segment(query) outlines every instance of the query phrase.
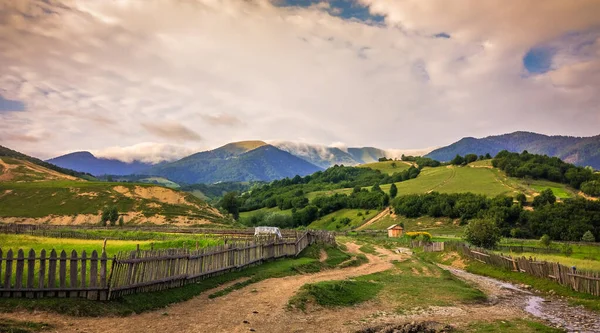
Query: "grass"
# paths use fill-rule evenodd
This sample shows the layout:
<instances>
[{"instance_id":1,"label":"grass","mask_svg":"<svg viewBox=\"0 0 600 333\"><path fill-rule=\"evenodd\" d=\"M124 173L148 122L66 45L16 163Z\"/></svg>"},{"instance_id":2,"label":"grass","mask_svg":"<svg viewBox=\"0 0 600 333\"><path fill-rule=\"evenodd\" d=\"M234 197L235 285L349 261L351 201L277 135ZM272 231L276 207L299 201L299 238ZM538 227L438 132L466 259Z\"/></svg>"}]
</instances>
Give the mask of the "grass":
<instances>
[{"instance_id":1,"label":"grass","mask_svg":"<svg viewBox=\"0 0 600 333\"><path fill-rule=\"evenodd\" d=\"M365 230L384 230L388 227L394 224L404 223L405 232L412 231L426 231L434 235L445 235L460 236L463 234L465 226L460 226L454 223L453 219L447 218L435 218L427 216L416 218L408 218L401 216L392 217L391 215L388 215L365 228Z\"/></svg>"},{"instance_id":2,"label":"grass","mask_svg":"<svg viewBox=\"0 0 600 333\"><path fill-rule=\"evenodd\" d=\"M308 227L310 229L315 229L337 231L350 230L358 227L378 214L378 210L348 209L342 209L327 215L326 215L311 223ZM350 220L346 225L343 221L346 217Z\"/></svg>"},{"instance_id":3,"label":"grass","mask_svg":"<svg viewBox=\"0 0 600 333\"><path fill-rule=\"evenodd\" d=\"M561 264L569 267L574 266L579 270L585 270L600 271L600 261L596 260L600 258L600 257L596 257L595 260L574 258L559 254L552 254L530 253L525 252L523 253L513 254L512 257L521 257L523 256L528 258L530 257L534 258L538 261L557 262ZM502 252L506 254L505 250ZM500 251L494 251L498 253Z\"/></svg>"},{"instance_id":4,"label":"grass","mask_svg":"<svg viewBox=\"0 0 600 333\"><path fill-rule=\"evenodd\" d=\"M18 321L7 319L0 318L0 332L11 333L26 333L37 332L51 329L50 325L44 323L40 323L25 321Z\"/></svg>"},{"instance_id":5,"label":"grass","mask_svg":"<svg viewBox=\"0 0 600 333\"><path fill-rule=\"evenodd\" d=\"M395 173L403 171L409 169L410 165L408 163L400 161L386 161L384 162L378 162L359 165L359 167L369 168L371 169L378 170L385 174L391 175Z\"/></svg>"},{"instance_id":6,"label":"grass","mask_svg":"<svg viewBox=\"0 0 600 333\"><path fill-rule=\"evenodd\" d=\"M580 244L571 244L573 252L570 256L566 256L562 254L558 253L552 255L558 256L562 256L566 258L573 259L591 260L600 261L600 244L596 243L598 245L590 244ZM506 238L508 239L503 239L499 245L510 246L523 246L541 248L539 241L534 239L516 239ZM559 248L559 250L564 242L552 242L551 247Z\"/></svg>"},{"instance_id":7,"label":"grass","mask_svg":"<svg viewBox=\"0 0 600 333\"><path fill-rule=\"evenodd\" d=\"M378 255L378 253L375 249L373 245L369 244L366 244L362 246L358 249L362 252L374 255Z\"/></svg>"},{"instance_id":8,"label":"grass","mask_svg":"<svg viewBox=\"0 0 600 333\"><path fill-rule=\"evenodd\" d=\"M0 217L22 217L39 218L51 215L66 216L75 216L79 214L97 214L106 207L115 206L119 212L141 212L147 217L158 214L168 216L188 216L194 218L202 218L221 223L223 219L210 210L207 204L189 193L181 192L173 192L174 195L179 195L193 205L181 204L170 204L157 199L146 199L140 196L127 196L115 190L117 186L128 188L131 192L136 187L155 187L156 185L148 184L116 183L92 181L76 181L63 180L59 181L29 182L0 182L0 193L9 193L0 197Z\"/></svg>"},{"instance_id":9,"label":"grass","mask_svg":"<svg viewBox=\"0 0 600 333\"><path fill-rule=\"evenodd\" d=\"M307 284L301 287L298 293L289 300L288 307L306 310L307 303L312 302L324 307L331 307L350 306L370 300L376 297L379 292L383 289L383 285L379 283L375 283L367 281L361 281L343 280L341 281L325 281L312 284Z\"/></svg>"},{"instance_id":10,"label":"grass","mask_svg":"<svg viewBox=\"0 0 600 333\"><path fill-rule=\"evenodd\" d=\"M473 332L482 333L505 332L535 333L555 333L566 332L563 330L549 327L545 325L534 321L522 319L515 319L510 321L500 320L491 322L483 321L478 321L470 323L466 328L459 330L459 332L469 333Z\"/></svg>"},{"instance_id":11,"label":"grass","mask_svg":"<svg viewBox=\"0 0 600 333\"><path fill-rule=\"evenodd\" d=\"M555 183L548 181L536 180L532 181L530 187L537 192L541 192L547 189L551 189L553 193L557 198L562 199L570 198L575 196L573 190L569 189L567 185Z\"/></svg>"},{"instance_id":12,"label":"grass","mask_svg":"<svg viewBox=\"0 0 600 333\"><path fill-rule=\"evenodd\" d=\"M245 212L240 212L240 219L246 219L250 217L255 214L263 212L264 213L270 213L274 212L284 214L290 215L292 214L292 210L291 209L285 210L281 210L277 207L267 208L266 207L257 210Z\"/></svg>"},{"instance_id":13,"label":"grass","mask_svg":"<svg viewBox=\"0 0 600 333\"><path fill-rule=\"evenodd\" d=\"M69 255L72 250L76 250L79 253L84 250L89 254L95 250L99 253L102 251L103 240L90 240L63 238L53 238L24 235L4 234L0 234L0 242L2 251L5 253L10 249L16 252L19 248L28 251L33 248L38 254L43 248L48 252L53 249L60 253L64 249ZM216 238L208 238L201 236L182 235L177 238L163 241L153 241L149 240L141 241L117 240L108 240L106 248L107 256L110 257L122 251L128 251L135 250L138 243L141 250L149 250L152 243L155 249L178 248L185 246L190 249L195 248L197 241L200 247L207 247L222 244L223 240Z\"/></svg>"}]
</instances>

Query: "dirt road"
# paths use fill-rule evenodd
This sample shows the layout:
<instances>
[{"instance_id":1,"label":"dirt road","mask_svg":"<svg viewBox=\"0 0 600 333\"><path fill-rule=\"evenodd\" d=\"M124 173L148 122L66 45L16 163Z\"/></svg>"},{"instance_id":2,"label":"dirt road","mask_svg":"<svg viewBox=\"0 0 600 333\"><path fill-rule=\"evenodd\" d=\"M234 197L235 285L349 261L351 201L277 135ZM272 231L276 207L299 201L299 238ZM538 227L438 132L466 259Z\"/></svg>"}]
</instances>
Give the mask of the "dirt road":
<instances>
[{"instance_id":1,"label":"dirt road","mask_svg":"<svg viewBox=\"0 0 600 333\"><path fill-rule=\"evenodd\" d=\"M80 318L44 313L22 313L0 314L0 318L9 318L19 320L39 321L49 323L59 332L93 332L112 333L135 332L248 332L252 329L259 332L346 332L352 329L346 325L351 321L355 321L376 312L375 305L367 303L360 306L333 310L326 309L306 314L299 311L287 311L286 306L288 301L303 284L329 280L338 280L383 271L392 267L391 260L405 260L409 255L397 254L385 249L378 249L383 256L367 255L369 263L356 267L323 271L319 273L265 280L216 299L208 299L209 291L189 301L174 305L167 308L147 313L121 318ZM357 244L347 243L349 252L359 253Z\"/></svg>"}]
</instances>

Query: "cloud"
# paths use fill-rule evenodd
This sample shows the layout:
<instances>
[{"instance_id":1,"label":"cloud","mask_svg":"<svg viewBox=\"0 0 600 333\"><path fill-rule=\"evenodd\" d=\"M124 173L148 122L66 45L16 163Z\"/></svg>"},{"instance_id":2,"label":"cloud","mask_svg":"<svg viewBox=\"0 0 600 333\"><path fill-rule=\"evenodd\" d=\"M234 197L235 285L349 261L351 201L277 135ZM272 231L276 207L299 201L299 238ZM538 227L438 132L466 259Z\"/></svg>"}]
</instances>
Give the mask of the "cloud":
<instances>
[{"instance_id":1,"label":"cloud","mask_svg":"<svg viewBox=\"0 0 600 333\"><path fill-rule=\"evenodd\" d=\"M170 139L178 141L199 141L202 139L199 134L191 130L183 125L176 123L160 123L156 124L152 123L141 123L142 127L151 133L162 138L166 139Z\"/></svg>"},{"instance_id":2,"label":"cloud","mask_svg":"<svg viewBox=\"0 0 600 333\"><path fill-rule=\"evenodd\" d=\"M217 114L215 115L206 115L202 117L209 123L209 124L219 126L237 126L242 124L241 120L240 120L236 117L232 115L226 114Z\"/></svg>"},{"instance_id":3,"label":"cloud","mask_svg":"<svg viewBox=\"0 0 600 333\"><path fill-rule=\"evenodd\" d=\"M25 152L46 151L50 157L61 151L88 150L133 146L141 142L156 142L192 149L209 149L231 141L271 139L320 143L343 142L350 146L418 148L444 145L466 136L484 136L517 130L526 130L552 134L595 135L600 127L598 81L600 2L594 0L456 1L357 0L341 7L338 1L312 6L286 6L286 2L222 0L70 1L0 0L0 85L4 95L27 106L22 112L0 112L0 133L17 133L42 139L39 143L5 135L2 143ZM534 49L553 49L542 71L529 73L523 59ZM369 22L372 17L383 18L383 22Z\"/></svg>"},{"instance_id":4,"label":"cloud","mask_svg":"<svg viewBox=\"0 0 600 333\"><path fill-rule=\"evenodd\" d=\"M91 151L97 157L112 159L116 159L127 163L131 163L137 161L154 164L167 161L173 161L200 151L197 149L181 146L152 142L144 142L132 146L124 147L117 146Z\"/></svg>"},{"instance_id":5,"label":"cloud","mask_svg":"<svg viewBox=\"0 0 600 333\"><path fill-rule=\"evenodd\" d=\"M24 111L25 111L25 105L23 102L15 100L11 100L4 98L1 94L0 97L0 112Z\"/></svg>"}]
</instances>

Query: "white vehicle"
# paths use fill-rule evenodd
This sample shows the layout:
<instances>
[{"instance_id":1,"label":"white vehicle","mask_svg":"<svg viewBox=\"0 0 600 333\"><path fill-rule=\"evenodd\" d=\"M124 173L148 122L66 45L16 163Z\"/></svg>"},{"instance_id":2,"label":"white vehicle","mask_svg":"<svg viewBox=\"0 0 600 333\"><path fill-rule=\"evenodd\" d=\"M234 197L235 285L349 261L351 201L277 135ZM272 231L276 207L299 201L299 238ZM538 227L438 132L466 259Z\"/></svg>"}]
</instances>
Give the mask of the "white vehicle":
<instances>
[{"instance_id":1,"label":"white vehicle","mask_svg":"<svg viewBox=\"0 0 600 333\"><path fill-rule=\"evenodd\" d=\"M260 227L255 227L255 237L261 236L265 236L276 235L278 239L282 239L282 235L279 228L277 227L272 227L258 226Z\"/></svg>"}]
</instances>

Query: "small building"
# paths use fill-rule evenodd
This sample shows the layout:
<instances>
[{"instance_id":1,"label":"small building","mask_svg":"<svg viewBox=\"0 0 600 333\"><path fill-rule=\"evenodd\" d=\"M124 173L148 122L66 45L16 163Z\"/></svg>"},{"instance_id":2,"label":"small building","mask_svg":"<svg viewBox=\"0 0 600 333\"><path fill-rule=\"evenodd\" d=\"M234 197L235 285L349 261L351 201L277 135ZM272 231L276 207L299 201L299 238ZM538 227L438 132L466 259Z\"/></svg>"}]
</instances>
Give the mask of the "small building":
<instances>
[{"instance_id":1,"label":"small building","mask_svg":"<svg viewBox=\"0 0 600 333\"><path fill-rule=\"evenodd\" d=\"M402 226L398 224L395 224L387 228L389 238L398 238L403 236L403 228Z\"/></svg>"}]
</instances>

